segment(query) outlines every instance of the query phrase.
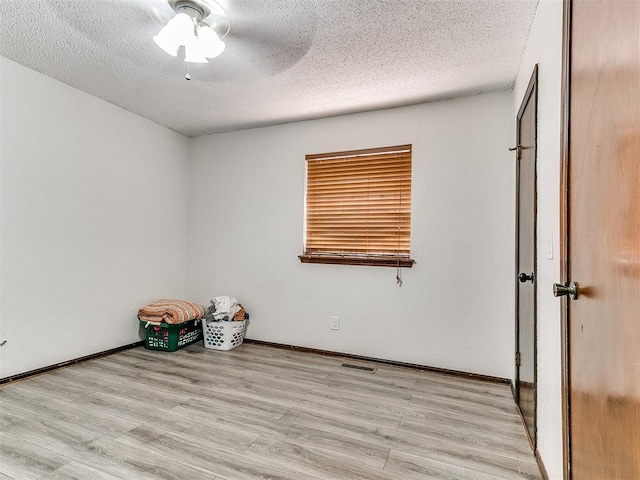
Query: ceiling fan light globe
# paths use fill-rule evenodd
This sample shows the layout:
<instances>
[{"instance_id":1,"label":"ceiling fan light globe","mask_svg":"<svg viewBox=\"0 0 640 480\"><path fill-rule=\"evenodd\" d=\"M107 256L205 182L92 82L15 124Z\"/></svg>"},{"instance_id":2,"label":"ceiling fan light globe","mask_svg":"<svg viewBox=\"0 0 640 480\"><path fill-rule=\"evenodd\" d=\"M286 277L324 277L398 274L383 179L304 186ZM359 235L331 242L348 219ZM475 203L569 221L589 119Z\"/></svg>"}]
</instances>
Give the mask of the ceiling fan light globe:
<instances>
[{"instance_id":1,"label":"ceiling fan light globe","mask_svg":"<svg viewBox=\"0 0 640 480\"><path fill-rule=\"evenodd\" d=\"M170 20L165 28L169 28L169 32L178 44L179 45L186 46L190 44L195 38L194 19L185 13L178 13Z\"/></svg>"},{"instance_id":2,"label":"ceiling fan light globe","mask_svg":"<svg viewBox=\"0 0 640 480\"><path fill-rule=\"evenodd\" d=\"M226 46L225 46L224 42L220 41L219 42L212 46L207 48L205 55L208 58L214 58L220 55L224 52Z\"/></svg>"},{"instance_id":3,"label":"ceiling fan light globe","mask_svg":"<svg viewBox=\"0 0 640 480\"><path fill-rule=\"evenodd\" d=\"M157 35L153 37L154 42L165 52L170 55L176 57L180 45L175 40L171 34L167 31L165 26Z\"/></svg>"},{"instance_id":4,"label":"ceiling fan light globe","mask_svg":"<svg viewBox=\"0 0 640 480\"><path fill-rule=\"evenodd\" d=\"M208 58L214 58L222 54L225 49L225 45L212 28L207 25L200 25L197 29L198 41L200 44L204 55Z\"/></svg>"},{"instance_id":5,"label":"ceiling fan light globe","mask_svg":"<svg viewBox=\"0 0 640 480\"><path fill-rule=\"evenodd\" d=\"M208 63L207 59L204 54L199 41L195 40L185 47L185 57L184 61L190 63Z\"/></svg>"}]
</instances>

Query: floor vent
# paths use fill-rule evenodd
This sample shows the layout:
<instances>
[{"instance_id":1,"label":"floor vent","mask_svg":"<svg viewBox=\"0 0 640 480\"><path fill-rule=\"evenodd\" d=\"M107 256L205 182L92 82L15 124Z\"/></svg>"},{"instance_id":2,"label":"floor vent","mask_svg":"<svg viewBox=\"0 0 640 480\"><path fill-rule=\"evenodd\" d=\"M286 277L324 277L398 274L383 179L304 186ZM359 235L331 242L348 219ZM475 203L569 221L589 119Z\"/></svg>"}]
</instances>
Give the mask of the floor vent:
<instances>
[{"instance_id":1,"label":"floor vent","mask_svg":"<svg viewBox=\"0 0 640 480\"><path fill-rule=\"evenodd\" d=\"M377 369L376 368L361 366L352 364L344 363L341 366L341 367L353 369L360 370L372 373L375 373Z\"/></svg>"}]
</instances>

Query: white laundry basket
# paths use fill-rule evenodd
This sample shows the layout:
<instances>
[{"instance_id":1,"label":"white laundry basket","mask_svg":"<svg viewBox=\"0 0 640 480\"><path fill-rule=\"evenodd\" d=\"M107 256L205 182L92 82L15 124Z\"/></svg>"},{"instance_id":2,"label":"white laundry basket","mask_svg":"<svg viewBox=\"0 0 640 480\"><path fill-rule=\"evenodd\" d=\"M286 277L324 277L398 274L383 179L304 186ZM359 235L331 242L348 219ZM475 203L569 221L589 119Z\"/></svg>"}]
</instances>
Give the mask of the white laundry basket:
<instances>
[{"instance_id":1,"label":"white laundry basket","mask_svg":"<svg viewBox=\"0 0 640 480\"><path fill-rule=\"evenodd\" d=\"M209 320L203 320L202 323L204 342L204 347L219 350L230 350L239 346L243 343L246 320L240 321L221 321L217 322Z\"/></svg>"}]
</instances>

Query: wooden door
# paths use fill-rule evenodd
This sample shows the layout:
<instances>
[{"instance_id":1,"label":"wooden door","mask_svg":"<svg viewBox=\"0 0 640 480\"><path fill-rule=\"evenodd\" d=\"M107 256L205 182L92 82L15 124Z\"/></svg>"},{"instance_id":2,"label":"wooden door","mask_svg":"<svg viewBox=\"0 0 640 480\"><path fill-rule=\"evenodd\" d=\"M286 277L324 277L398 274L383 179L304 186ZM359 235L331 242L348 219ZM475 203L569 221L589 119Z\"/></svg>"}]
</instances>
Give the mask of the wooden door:
<instances>
[{"instance_id":1,"label":"wooden door","mask_svg":"<svg viewBox=\"0 0 640 480\"><path fill-rule=\"evenodd\" d=\"M568 153L565 177L567 182L567 250L566 279L578 282L578 298L565 300L568 347L568 446L567 469L570 477L576 480L640 480L640 0L579 1L568 3L566 27L569 32L568 89Z\"/></svg>"},{"instance_id":2,"label":"wooden door","mask_svg":"<svg viewBox=\"0 0 640 480\"><path fill-rule=\"evenodd\" d=\"M517 116L517 152L516 179L517 190L516 201L516 379L515 389L517 401L533 445L536 440L536 264L536 179L537 91L537 67L536 65Z\"/></svg>"}]
</instances>

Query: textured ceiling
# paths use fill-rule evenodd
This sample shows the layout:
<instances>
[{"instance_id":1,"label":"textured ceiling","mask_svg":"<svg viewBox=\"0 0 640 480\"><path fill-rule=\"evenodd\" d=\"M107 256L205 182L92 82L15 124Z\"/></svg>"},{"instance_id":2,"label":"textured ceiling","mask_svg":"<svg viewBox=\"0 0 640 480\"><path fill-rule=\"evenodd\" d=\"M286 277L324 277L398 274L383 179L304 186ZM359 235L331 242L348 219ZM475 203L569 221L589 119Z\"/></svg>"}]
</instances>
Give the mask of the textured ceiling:
<instances>
[{"instance_id":1,"label":"textured ceiling","mask_svg":"<svg viewBox=\"0 0 640 480\"><path fill-rule=\"evenodd\" d=\"M538 0L218 0L230 17L231 27L224 54L206 64L191 64L191 81L184 80L188 64L161 51L151 39L173 13L166 0L0 0L0 54L10 59L186 135L191 136L404 105L512 88Z\"/></svg>"}]
</instances>

